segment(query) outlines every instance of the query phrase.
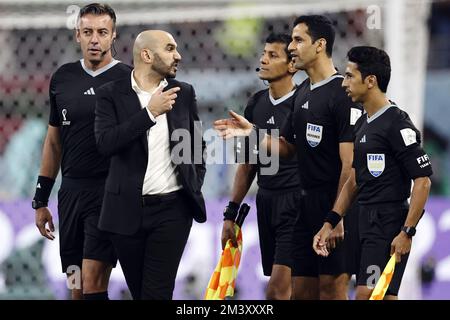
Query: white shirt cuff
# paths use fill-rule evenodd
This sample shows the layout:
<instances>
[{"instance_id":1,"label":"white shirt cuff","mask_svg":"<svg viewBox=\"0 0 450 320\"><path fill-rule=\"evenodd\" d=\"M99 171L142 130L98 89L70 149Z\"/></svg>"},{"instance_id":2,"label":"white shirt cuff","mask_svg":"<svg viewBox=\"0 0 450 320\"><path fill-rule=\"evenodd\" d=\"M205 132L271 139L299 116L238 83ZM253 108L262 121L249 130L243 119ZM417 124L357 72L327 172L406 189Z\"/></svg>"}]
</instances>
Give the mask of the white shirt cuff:
<instances>
[{"instance_id":1,"label":"white shirt cuff","mask_svg":"<svg viewBox=\"0 0 450 320\"><path fill-rule=\"evenodd\" d=\"M155 123L156 123L156 120L152 113L150 112L148 108L145 108L151 120Z\"/></svg>"}]
</instances>

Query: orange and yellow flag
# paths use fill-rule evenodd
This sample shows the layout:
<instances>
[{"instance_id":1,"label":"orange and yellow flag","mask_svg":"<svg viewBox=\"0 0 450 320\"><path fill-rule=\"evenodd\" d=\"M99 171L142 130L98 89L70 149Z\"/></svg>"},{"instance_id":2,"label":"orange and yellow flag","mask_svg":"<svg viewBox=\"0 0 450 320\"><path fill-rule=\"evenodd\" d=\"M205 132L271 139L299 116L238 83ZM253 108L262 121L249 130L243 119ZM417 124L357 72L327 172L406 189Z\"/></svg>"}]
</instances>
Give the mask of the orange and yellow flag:
<instances>
[{"instance_id":1,"label":"orange and yellow flag","mask_svg":"<svg viewBox=\"0 0 450 320\"><path fill-rule=\"evenodd\" d=\"M222 300L228 296L232 297L234 295L235 283L241 258L242 248L242 235L241 228L235 223L235 231L238 248L236 248L232 245L231 240L228 240L217 265L210 279L204 298L206 300Z\"/></svg>"},{"instance_id":2,"label":"orange and yellow flag","mask_svg":"<svg viewBox=\"0 0 450 320\"><path fill-rule=\"evenodd\" d=\"M394 273L396 261L395 254L393 254L387 264L375 287L369 300L383 300L386 292L392 279Z\"/></svg>"}]
</instances>

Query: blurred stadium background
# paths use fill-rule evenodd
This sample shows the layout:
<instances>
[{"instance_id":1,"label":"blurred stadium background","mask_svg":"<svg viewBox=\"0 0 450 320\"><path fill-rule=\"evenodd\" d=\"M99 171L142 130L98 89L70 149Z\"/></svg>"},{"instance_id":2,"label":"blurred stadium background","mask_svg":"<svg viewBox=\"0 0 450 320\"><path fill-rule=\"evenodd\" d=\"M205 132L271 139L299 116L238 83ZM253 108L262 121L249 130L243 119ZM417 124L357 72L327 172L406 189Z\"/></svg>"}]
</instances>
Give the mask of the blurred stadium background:
<instances>
[{"instance_id":1,"label":"blurred stadium background","mask_svg":"<svg viewBox=\"0 0 450 320\"><path fill-rule=\"evenodd\" d=\"M427 213L421 221L400 295L403 299L450 299L450 125L450 1L398 0L333 0L275 1L254 0L244 1L218 0L112 0L107 2L117 11L118 39L115 46L117 59L132 64L132 45L137 34L144 29L162 29L173 33L183 58L178 78L194 84L204 128L209 130L213 120L225 116L228 109L242 111L249 96L265 86L255 74L265 37L271 32L290 32L294 18L301 14L319 13L328 15L334 21L337 31L334 54L335 63L341 71L345 68L345 54L350 47L364 44L382 47L390 54L393 71L389 94L390 98L408 111L417 125L423 129L425 148L431 157L434 169L432 196L427 206ZM60 272L58 242L43 241L34 225L34 213L30 205L39 168L42 145L48 122L48 87L51 74L61 65L81 58L79 47L75 42L73 28L78 8L93 1L53 0L0 0L0 299L66 299L68 295L64 277ZM222 210L227 201L234 172L235 165L209 164L203 191L207 200L209 220L206 224L194 226L180 267L175 294L175 299L201 299L218 257ZM236 299L263 299L266 282L261 270L254 205L244 227L244 252L238 279ZM117 299L130 298L119 267L112 275L110 297ZM52 195L51 206L56 217L56 185ZM301 81L303 74L297 74L297 81Z\"/></svg>"}]
</instances>

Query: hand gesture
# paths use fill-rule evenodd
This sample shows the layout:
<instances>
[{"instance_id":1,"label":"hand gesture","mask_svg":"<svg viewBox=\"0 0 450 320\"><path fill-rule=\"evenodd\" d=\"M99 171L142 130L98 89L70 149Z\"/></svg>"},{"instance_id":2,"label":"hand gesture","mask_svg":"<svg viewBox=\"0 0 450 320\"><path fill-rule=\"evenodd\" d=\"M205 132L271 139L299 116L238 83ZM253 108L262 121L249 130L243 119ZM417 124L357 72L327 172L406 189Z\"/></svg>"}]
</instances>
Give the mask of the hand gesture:
<instances>
[{"instance_id":1,"label":"hand gesture","mask_svg":"<svg viewBox=\"0 0 450 320\"><path fill-rule=\"evenodd\" d=\"M159 87L153 94L147 106L148 109L152 114L155 118L171 110L177 96L176 91L177 93L180 89L179 87L175 87L163 92L163 87Z\"/></svg>"},{"instance_id":2,"label":"hand gesture","mask_svg":"<svg viewBox=\"0 0 450 320\"><path fill-rule=\"evenodd\" d=\"M227 139L238 136L249 136L254 126L244 117L232 111L229 112L231 118L218 120L214 122L214 128L223 139Z\"/></svg>"}]
</instances>

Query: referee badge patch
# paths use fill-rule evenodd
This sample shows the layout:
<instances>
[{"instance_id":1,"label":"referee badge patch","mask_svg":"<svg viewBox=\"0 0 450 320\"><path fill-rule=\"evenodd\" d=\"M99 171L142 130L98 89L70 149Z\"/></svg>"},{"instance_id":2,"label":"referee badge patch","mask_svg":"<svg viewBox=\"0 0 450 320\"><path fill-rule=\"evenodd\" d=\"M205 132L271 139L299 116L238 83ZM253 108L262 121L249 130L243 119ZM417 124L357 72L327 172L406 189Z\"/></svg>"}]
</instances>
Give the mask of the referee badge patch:
<instances>
[{"instance_id":1,"label":"referee badge patch","mask_svg":"<svg viewBox=\"0 0 450 320\"><path fill-rule=\"evenodd\" d=\"M306 139L308 143L311 147L315 147L320 144L322 137L323 130L323 126L307 123L306 130Z\"/></svg>"},{"instance_id":2,"label":"referee badge patch","mask_svg":"<svg viewBox=\"0 0 450 320\"><path fill-rule=\"evenodd\" d=\"M401 129L400 132L406 147L412 144L417 143L416 133L413 129L409 128L404 128L406 129Z\"/></svg>"},{"instance_id":3,"label":"referee badge patch","mask_svg":"<svg viewBox=\"0 0 450 320\"><path fill-rule=\"evenodd\" d=\"M377 177L379 177L383 172L385 168L385 154L367 154L367 167L372 176Z\"/></svg>"}]
</instances>

